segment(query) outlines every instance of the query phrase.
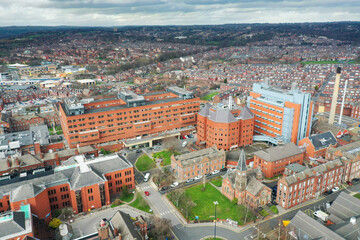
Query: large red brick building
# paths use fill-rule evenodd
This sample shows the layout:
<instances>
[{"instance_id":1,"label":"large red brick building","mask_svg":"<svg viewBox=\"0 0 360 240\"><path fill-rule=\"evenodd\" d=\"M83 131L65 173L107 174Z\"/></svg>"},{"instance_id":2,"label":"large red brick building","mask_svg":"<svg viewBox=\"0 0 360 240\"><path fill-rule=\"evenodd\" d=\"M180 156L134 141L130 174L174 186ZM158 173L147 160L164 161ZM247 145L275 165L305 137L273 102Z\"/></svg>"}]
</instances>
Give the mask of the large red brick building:
<instances>
[{"instance_id":1,"label":"large red brick building","mask_svg":"<svg viewBox=\"0 0 360 240\"><path fill-rule=\"evenodd\" d=\"M236 148L243 146L250 145L253 143L254 119L254 115L247 106L243 107L239 107L235 103L230 106L221 103L212 107L208 104L198 113L197 126L197 144L204 144L207 148L216 145L218 149L230 150Z\"/></svg>"},{"instance_id":2,"label":"large red brick building","mask_svg":"<svg viewBox=\"0 0 360 240\"><path fill-rule=\"evenodd\" d=\"M260 168L265 178L271 178L277 175L281 175L285 171L285 167L290 164L295 163L302 164L304 159L304 150L295 145L295 144L291 142L286 144L258 151L254 153L254 168L260 167Z\"/></svg>"},{"instance_id":3,"label":"large red brick building","mask_svg":"<svg viewBox=\"0 0 360 240\"><path fill-rule=\"evenodd\" d=\"M288 176L284 176L278 181L277 194L276 202L284 208L288 209L314 198L319 196L326 191L338 186L341 183L344 166L342 162L338 159L334 160L326 163L313 168L308 168L301 172Z\"/></svg>"},{"instance_id":4,"label":"large red brick building","mask_svg":"<svg viewBox=\"0 0 360 240\"><path fill-rule=\"evenodd\" d=\"M64 135L71 148L92 144L116 144L123 145L125 139L144 139L133 144L125 144L126 147L131 147L142 144L147 145L152 145L152 140L147 141L146 139L152 136L162 134L174 130L179 132L186 133L193 131L196 123L196 115L199 110L199 98L193 98L192 93L181 88L175 87L168 87L166 92L162 92L139 95L132 92L121 92L115 97L93 101L88 103L82 103L75 98L67 99L60 106L60 115L61 123Z\"/></svg>"},{"instance_id":5,"label":"large red brick building","mask_svg":"<svg viewBox=\"0 0 360 240\"><path fill-rule=\"evenodd\" d=\"M53 170L8 180L2 180L0 191L0 212L11 210L19 210L23 204L30 204L32 213L36 215L39 219L43 219L48 223L51 219L51 213L55 210L67 207L71 207L74 214L87 211L110 204L110 195L120 193L125 186L130 190L135 188L134 175L134 170L131 163L116 154L95 158L79 155L71 158L62 165Z\"/></svg>"}]
</instances>

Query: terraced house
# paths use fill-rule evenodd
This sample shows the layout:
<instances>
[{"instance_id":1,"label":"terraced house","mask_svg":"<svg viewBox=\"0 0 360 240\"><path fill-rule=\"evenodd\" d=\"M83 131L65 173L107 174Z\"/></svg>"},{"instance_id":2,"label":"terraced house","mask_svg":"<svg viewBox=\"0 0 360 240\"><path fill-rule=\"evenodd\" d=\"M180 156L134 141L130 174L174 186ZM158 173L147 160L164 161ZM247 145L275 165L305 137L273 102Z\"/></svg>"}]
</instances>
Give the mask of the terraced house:
<instances>
[{"instance_id":1,"label":"terraced house","mask_svg":"<svg viewBox=\"0 0 360 240\"><path fill-rule=\"evenodd\" d=\"M277 194L276 202L280 205L286 209L288 209L314 198L319 196L326 191L338 186L341 182L343 175L344 166L340 159L335 159L337 160L329 161L326 163L313 168L308 168L298 173L288 176L284 176L278 181Z\"/></svg>"}]
</instances>

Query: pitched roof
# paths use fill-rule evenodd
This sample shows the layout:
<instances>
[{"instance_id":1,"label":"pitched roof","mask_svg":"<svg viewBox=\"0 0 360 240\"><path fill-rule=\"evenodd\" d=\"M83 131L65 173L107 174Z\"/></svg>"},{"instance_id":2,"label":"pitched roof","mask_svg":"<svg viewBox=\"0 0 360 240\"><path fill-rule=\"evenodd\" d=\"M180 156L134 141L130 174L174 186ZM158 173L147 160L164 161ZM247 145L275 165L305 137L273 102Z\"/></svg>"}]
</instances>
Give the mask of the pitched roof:
<instances>
[{"instance_id":1,"label":"pitched roof","mask_svg":"<svg viewBox=\"0 0 360 240\"><path fill-rule=\"evenodd\" d=\"M342 191L339 195L331 205L328 211L331 214L329 215L333 214L340 218L340 219L345 220L351 217L352 217L360 215L360 199L359 199L348 194Z\"/></svg>"},{"instance_id":2,"label":"pitched roof","mask_svg":"<svg viewBox=\"0 0 360 240\"><path fill-rule=\"evenodd\" d=\"M265 188L269 188L266 186L254 177L253 176L247 184L246 189L246 190L254 196L257 196L260 191L265 187Z\"/></svg>"},{"instance_id":3,"label":"pitched roof","mask_svg":"<svg viewBox=\"0 0 360 240\"><path fill-rule=\"evenodd\" d=\"M1 222L0 227L0 238L3 239L7 239L6 236L22 232L22 231L26 230L25 221L25 213L23 212L12 212L12 219L4 222Z\"/></svg>"},{"instance_id":4,"label":"pitched roof","mask_svg":"<svg viewBox=\"0 0 360 240\"><path fill-rule=\"evenodd\" d=\"M301 211L298 211L296 215L292 218L288 226L287 227L289 230L294 232L300 240L305 239L324 239L322 240L328 239L345 240L345 239L322 224Z\"/></svg>"},{"instance_id":5,"label":"pitched roof","mask_svg":"<svg viewBox=\"0 0 360 240\"><path fill-rule=\"evenodd\" d=\"M130 215L126 213L119 210L114 215L110 220L111 223L114 228L117 229L120 234L121 232L122 239L126 240L137 239L141 240L142 238L139 233L135 230L135 227L131 219Z\"/></svg>"},{"instance_id":6,"label":"pitched roof","mask_svg":"<svg viewBox=\"0 0 360 240\"><path fill-rule=\"evenodd\" d=\"M202 116L203 116L207 117L209 114L210 104L206 104L200 111L198 114Z\"/></svg>"},{"instance_id":7,"label":"pitched roof","mask_svg":"<svg viewBox=\"0 0 360 240\"><path fill-rule=\"evenodd\" d=\"M240 152L238 164L236 168L236 169L241 171L245 171L247 170L246 163L246 159L244 149L242 148L241 152Z\"/></svg>"},{"instance_id":8,"label":"pitched roof","mask_svg":"<svg viewBox=\"0 0 360 240\"><path fill-rule=\"evenodd\" d=\"M254 113L252 113L250 109L249 110L248 106L245 105L241 111L241 112L238 118L243 119L250 119L254 117Z\"/></svg>"},{"instance_id":9,"label":"pitched roof","mask_svg":"<svg viewBox=\"0 0 360 240\"><path fill-rule=\"evenodd\" d=\"M331 131L323 133L314 135L309 137L310 142L312 143L315 148L315 150L323 149L329 147L329 146L337 144L337 141L335 137L332 133Z\"/></svg>"},{"instance_id":10,"label":"pitched roof","mask_svg":"<svg viewBox=\"0 0 360 240\"><path fill-rule=\"evenodd\" d=\"M44 186L40 186L42 187L32 184L34 183L28 183L30 184L25 184L20 186L12 191L11 198L11 202L15 202L20 201L26 199L32 198L36 196L45 189Z\"/></svg>"},{"instance_id":11,"label":"pitched roof","mask_svg":"<svg viewBox=\"0 0 360 240\"><path fill-rule=\"evenodd\" d=\"M235 122L237 121L235 117L234 117L229 109L225 108L217 108L214 110L210 110L209 113L210 116L209 119L215 122L228 123Z\"/></svg>"},{"instance_id":12,"label":"pitched roof","mask_svg":"<svg viewBox=\"0 0 360 240\"><path fill-rule=\"evenodd\" d=\"M264 160L270 162L271 162L286 158L292 156L302 153L302 150L292 142L286 144L277 146L275 147L257 151L253 154Z\"/></svg>"}]
</instances>

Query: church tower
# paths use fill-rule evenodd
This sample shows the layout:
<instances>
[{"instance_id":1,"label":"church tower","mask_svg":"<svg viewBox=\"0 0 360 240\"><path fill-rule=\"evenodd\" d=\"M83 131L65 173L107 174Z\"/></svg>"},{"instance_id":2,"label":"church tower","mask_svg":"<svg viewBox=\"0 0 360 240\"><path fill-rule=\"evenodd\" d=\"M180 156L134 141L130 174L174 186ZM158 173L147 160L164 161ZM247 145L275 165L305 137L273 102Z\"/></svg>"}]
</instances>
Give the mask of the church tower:
<instances>
[{"instance_id":1,"label":"church tower","mask_svg":"<svg viewBox=\"0 0 360 240\"><path fill-rule=\"evenodd\" d=\"M235 192L238 192L238 194L235 194L238 199L238 203L242 204L245 200L245 192L247 184L247 174L246 159L244 149L242 149L240 154L239 156L239 160L237 166L235 170L236 171L235 184Z\"/></svg>"}]
</instances>

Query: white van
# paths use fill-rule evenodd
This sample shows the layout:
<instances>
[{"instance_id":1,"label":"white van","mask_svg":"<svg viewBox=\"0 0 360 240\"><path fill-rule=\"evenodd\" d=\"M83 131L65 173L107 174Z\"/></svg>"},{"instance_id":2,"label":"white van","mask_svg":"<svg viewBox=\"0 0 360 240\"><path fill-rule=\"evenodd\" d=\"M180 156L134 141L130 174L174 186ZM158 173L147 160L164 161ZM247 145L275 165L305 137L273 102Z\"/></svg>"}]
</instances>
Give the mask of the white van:
<instances>
[{"instance_id":1,"label":"white van","mask_svg":"<svg viewBox=\"0 0 360 240\"><path fill-rule=\"evenodd\" d=\"M186 147L187 145L187 141L185 141L182 143L182 147Z\"/></svg>"},{"instance_id":2,"label":"white van","mask_svg":"<svg viewBox=\"0 0 360 240\"><path fill-rule=\"evenodd\" d=\"M144 181L147 182L148 181L150 177L150 173L146 173L144 177Z\"/></svg>"}]
</instances>

